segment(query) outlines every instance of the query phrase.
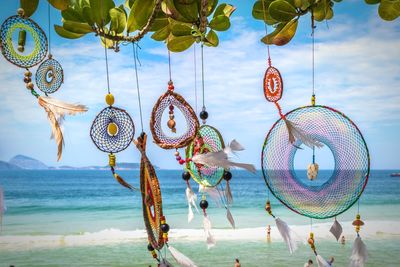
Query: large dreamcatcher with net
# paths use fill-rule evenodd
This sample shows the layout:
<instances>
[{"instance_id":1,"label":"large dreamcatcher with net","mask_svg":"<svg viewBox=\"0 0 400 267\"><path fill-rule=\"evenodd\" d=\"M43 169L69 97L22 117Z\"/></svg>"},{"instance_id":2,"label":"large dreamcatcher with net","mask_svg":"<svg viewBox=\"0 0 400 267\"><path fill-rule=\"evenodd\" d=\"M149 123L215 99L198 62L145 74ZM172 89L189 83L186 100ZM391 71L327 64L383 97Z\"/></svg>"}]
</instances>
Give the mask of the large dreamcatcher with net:
<instances>
[{"instance_id":1,"label":"large dreamcatcher with net","mask_svg":"<svg viewBox=\"0 0 400 267\"><path fill-rule=\"evenodd\" d=\"M367 183L370 171L370 161L368 148L362 134L354 122L341 112L328 106L316 105L315 101L314 80L313 74L313 91L311 105L297 108L285 114L281 112L279 105L277 105L281 118L273 125L267 135L262 149L261 162L263 175L268 188L277 199L287 207L298 214L314 219L335 218L334 223L330 230L338 241L342 233L342 227L336 217L347 210L358 201ZM357 235L351 258L351 266L363 266L367 258L366 248L359 235L360 228L363 224L358 213L353 224L356 228ZM293 233L286 223L272 213L271 204L268 198L266 207L267 212L275 218L277 227L288 247L290 253L296 250L297 246ZM276 103L281 98L283 90L283 82L275 83L275 78L268 78L268 69L264 81L264 93L268 101ZM316 149L325 146L332 152L334 163L334 168L331 174L320 173ZM308 166L306 175L295 169L295 157L299 150L307 150L312 149L312 155ZM317 252L313 233L311 232L308 242L316 256L318 266L331 266ZM314 25L312 16L313 42L313 72L314 74Z\"/></svg>"},{"instance_id":2,"label":"large dreamcatcher with net","mask_svg":"<svg viewBox=\"0 0 400 267\"><path fill-rule=\"evenodd\" d=\"M55 139L58 149L57 159L61 159L64 142L63 133L61 128L65 115L73 115L87 111L86 107L82 105L70 104L47 96L47 94L55 92L60 87L63 80L63 71L61 65L54 59L49 51L50 44L44 32L37 23L30 18L26 16L24 11L21 7L17 12L17 14L6 19L1 26L0 31L1 40L0 45L1 51L5 59L18 67L25 69L24 80L27 89L30 90L31 94L38 99L38 103L46 112L52 128L52 133L51 137ZM34 84L32 80L32 72L28 69L39 64L41 63L36 73L36 83L39 89L45 93L45 97L40 95L34 90ZM49 58L43 61L47 54Z\"/></svg>"}]
</instances>

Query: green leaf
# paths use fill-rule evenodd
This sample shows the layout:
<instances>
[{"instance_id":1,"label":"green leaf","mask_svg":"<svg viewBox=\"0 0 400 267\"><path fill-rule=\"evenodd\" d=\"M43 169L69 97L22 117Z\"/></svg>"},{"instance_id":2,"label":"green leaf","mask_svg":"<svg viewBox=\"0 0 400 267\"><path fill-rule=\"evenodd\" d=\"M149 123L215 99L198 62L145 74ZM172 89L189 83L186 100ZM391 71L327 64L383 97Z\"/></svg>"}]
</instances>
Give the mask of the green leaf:
<instances>
[{"instance_id":1,"label":"green leaf","mask_svg":"<svg viewBox=\"0 0 400 267\"><path fill-rule=\"evenodd\" d=\"M109 10L115 7L113 0L89 0L90 4L93 21L97 24L98 28L108 24L110 21L110 17Z\"/></svg>"},{"instance_id":2,"label":"green leaf","mask_svg":"<svg viewBox=\"0 0 400 267\"><path fill-rule=\"evenodd\" d=\"M204 43L205 45L214 47L218 46L219 42L219 39L216 33L214 32L216 31L210 30L206 36L205 39L206 39Z\"/></svg>"},{"instance_id":3,"label":"green leaf","mask_svg":"<svg viewBox=\"0 0 400 267\"><path fill-rule=\"evenodd\" d=\"M315 5L314 12L314 19L319 22L325 20L327 16L330 8L329 1L330 0L320 0L316 6Z\"/></svg>"},{"instance_id":4,"label":"green leaf","mask_svg":"<svg viewBox=\"0 0 400 267\"><path fill-rule=\"evenodd\" d=\"M216 9L213 16L214 17L221 15L226 15L224 16L230 17L231 15L236 9L234 6L228 4L222 3L224 4L220 4ZM272 1L274 0L270 0Z\"/></svg>"},{"instance_id":5,"label":"green leaf","mask_svg":"<svg viewBox=\"0 0 400 267\"><path fill-rule=\"evenodd\" d=\"M171 28L171 33L175 36L184 36L191 35L192 29L191 25L186 23L173 22Z\"/></svg>"},{"instance_id":6,"label":"green leaf","mask_svg":"<svg viewBox=\"0 0 400 267\"><path fill-rule=\"evenodd\" d=\"M380 5L379 6L378 10L379 16L383 19L387 21L392 21L399 17L400 15L400 1L398 0L382 0Z\"/></svg>"},{"instance_id":7,"label":"green leaf","mask_svg":"<svg viewBox=\"0 0 400 267\"><path fill-rule=\"evenodd\" d=\"M377 4L381 2L381 0L365 0L366 3L372 5Z\"/></svg>"},{"instance_id":8,"label":"green leaf","mask_svg":"<svg viewBox=\"0 0 400 267\"><path fill-rule=\"evenodd\" d=\"M224 15L220 15L215 17L210 21L209 26L211 28L214 30L219 31L225 31L229 29L230 25L230 21L228 17Z\"/></svg>"},{"instance_id":9,"label":"green leaf","mask_svg":"<svg viewBox=\"0 0 400 267\"><path fill-rule=\"evenodd\" d=\"M64 38L71 39L76 39L81 37L85 35L83 34L79 34L67 31L63 27L58 25L54 25L54 28L57 34L62 37Z\"/></svg>"},{"instance_id":10,"label":"green leaf","mask_svg":"<svg viewBox=\"0 0 400 267\"><path fill-rule=\"evenodd\" d=\"M92 12L90 6L84 6L82 9L82 16L83 18L89 25L93 26L95 23L93 19Z\"/></svg>"},{"instance_id":11,"label":"green leaf","mask_svg":"<svg viewBox=\"0 0 400 267\"><path fill-rule=\"evenodd\" d=\"M150 31L157 31L163 28L169 24L168 18L166 17L165 13L159 11L151 27Z\"/></svg>"},{"instance_id":12,"label":"green leaf","mask_svg":"<svg viewBox=\"0 0 400 267\"><path fill-rule=\"evenodd\" d=\"M61 11L62 18L65 20L72 21L81 22L85 22L85 19L76 11L71 7L68 8L68 9Z\"/></svg>"},{"instance_id":13,"label":"green leaf","mask_svg":"<svg viewBox=\"0 0 400 267\"><path fill-rule=\"evenodd\" d=\"M55 8L62 11L63 10L67 9L69 5L69 0L48 0L49 3Z\"/></svg>"},{"instance_id":14,"label":"green leaf","mask_svg":"<svg viewBox=\"0 0 400 267\"><path fill-rule=\"evenodd\" d=\"M164 2L163 0L161 7L163 12L169 17L175 20L183 22L190 22L190 20L188 20L184 17L179 12L176 8L174 4L173 0L165 0Z\"/></svg>"},{"instance_id":15,"label":"green leaf","mask_svg":"<svg viewBox=\"0 0 400 267\"><path fill-rule=\"evenodd\" d=\"M195 38L192 35L175 37L170 35L169 39L168 37L167 47L170 51L175 52L181 52L187 49L195 42Z\"/></svg>"},{"instance_id":16,"label":"green leaf","mask_svg":"<svg viewBox=\"0 0 400 267\"><path fill-rule=\"evenodd\" d=\"M70 32L78 34L84 34L88 33L93 32L93 30L91 26L86 23L82 23L73 21L64 21L63 26L64 29Z\"/></svg>"},{"instance_id":17,"label":"green leaf","mask_svg":"<svg viewBox=\"0 0 400 267\"><path fill-rule=\"evenodd\" d=\"M173 0L174 5L177 11L187 20L191 22L196 22L198 18L199 11L198 6L196 2L193 2L189 4L180 3L180 1L178 0Z\"/></svg>"},{"instance_id":18,"label":"green leaf","mask_svg":"<svg viewBox=\"0 0 400 267\"><path fill-rule=\"evenodd\" d=\"M129 15L127 25L127 31L129 32L133 32L137 30L142 29L146 24L148 20L151 15L154 8L154 1L146 0L135 0Z\"/></svg>"},{"instance_id":19,"label":"green leaf","mask_svg":"<svg viewBox=\"0 0 400 267\"><path fill-rule=\"evenodd\" d=\"M119 8L114 8L110 9L110 15L111 21L110 30L113 31L118 34L122 33L125 29L127 21L127 19L126 14L124 10L122 10L118 7Z\"/></svg>"},{"instance_id":20,"label":"green leaf","mask_svg":"<svg viewBox=\"0 0 400 267\"><path fill-rule=\"evenodd\" d=\"M207 17L213 13L218 3L218 0L208 0L207 10L206 15ZM200 6L201 5L201 1L199 1ZM201 8L199 5L199 10L201 10Z\"/></svg>"},{"instance_id":21,"label":"green leaf","mask_svg":"<svg viewBox=\"0 0 400 267\"><path fill-rule=\"evenodd\" d=\"M295 19L291 21L286 23L282 23L278 24L278 26L275 31L268 35L263 38L262 37L262 42L266 43L267 44L274 44L278 46L282 46L290 42L290 41L294 36L296 32L298 24L298 21L299 20Z\"/></svg>"},{"instance_id":22,"label":"green leaf","mask_svg":"<svg viewBox=\"0 0 400 267\"><path fill-rule=\"evenodd\" d=\"M125 4L123 5L129 9L131 9L135 1L136 0L127 0L123 3Z\"/></svg>"},{"instance_id":23,"label":"green leaf","mask_svg":"<svg viewBox=\"0 0 400 267\"><path fill-rule=\"evenodd\" d=\"M273 19L274 19L281 22L286 22L290 21L295 17L298 15L295 8L289 3L287 1L283 0L277 0L273 2L272 2L269 7L268 9L269 13Z\"/></svg>"},{"instance_id":24,"label":"green leaf","mask_svg":"<svg viewBox=\"0 0 400 267\"><path fill-rule=\"evenodd\" d=\"M163 28L157 31L152 34L151 38L157 41L165 41L163 40L167 39L171 32L170 26L168 25Z\"/></svg>"},{"instance_id":25,"label":"green leaf","mask_svg":"<svg viewBox=\"0 0 400 267\"><path fill-rule=\"evenodd\" d=\"M20 6L24 11L24 13L26 17L30 17L36 10L38 6L39 0L20 0ZM4 6L4 3L3 4Z\"/></svg>"},{"instance_id":26,"label":"green leaf","mask_svg":"<svg viewBox=\"0 0 400 267\"><path fill-rule=\"evenodd\" d=\"M264 0L265 14L265 20L264 17L263 4L261 0L259 0L253 5L252 14L253 18L260 20L264 20L268 25L272 25L277 23L277 21L271 17L268 10L269 6L273 1L274 0Z\"/></svg>"}]
</instances>

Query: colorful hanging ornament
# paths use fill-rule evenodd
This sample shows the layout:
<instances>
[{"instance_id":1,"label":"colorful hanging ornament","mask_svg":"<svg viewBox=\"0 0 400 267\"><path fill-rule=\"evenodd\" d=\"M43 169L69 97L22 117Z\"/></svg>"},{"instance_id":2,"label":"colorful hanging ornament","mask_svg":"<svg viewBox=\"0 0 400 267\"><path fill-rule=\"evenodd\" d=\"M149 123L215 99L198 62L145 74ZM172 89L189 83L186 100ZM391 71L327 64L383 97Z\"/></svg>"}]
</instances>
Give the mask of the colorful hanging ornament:
<instances>
[{"instance_id":1,"label":"colorful hanging ornament","mask_svg":"<svg viewBox=\"0 0 400 267\"><path fill-rule=\"evenodd\" d=\"M334 171L326 182L316 184L304 182L295 171L294 160L301 141L296 141L294 146L286 146L286 123L280 118L272 127L265 140L262 152L262 171L267 185L276 198L293 211L308 217L322 219L334 217L342 213L352 206L361 195L367 183L370 170L370 164L368 148L362 135L357 126L345 114L326 106L314 105L298 108L284 115L310 134L314 138L328 147L332 152L335 164Z\"/></svg>"},{"instance_id":2,"label":"colorful hanging ornament","mask_svg":"<svg viewBox=\"0 0 400 267\"><path fill-rule=\"evenodd\" d=\"M40 96L34 89L34 85L32 81L32 74L28 68L37 65L43 60L47 53L48 47L47 37L41 28L32 20L24 16L24 12L21 8L17 10L18 15L10 17L2 24L0 31L1 40L0 45L3 55L8 61L19 67L26 69L23 81L26 85L26 88L30 91L32 95L38 99L38 104L46 111L52 130L51 138L55 139L58 148L57 159L60 160L62 156L62 151L64 144L63 134L61 128L65 115L73 115L86 112L87 108L83 105L66 103L60 100L44 96ZM15 48L13 37L15 31L19 30L18 39L18 47L16 51ZM39 86L42 86L42 78L36 77ZM59 75L50 82L60 80ZM34 42L27 45L27 39Z\"/></svg>"},{"instance_id":3,"label":"colorful hanging ornament","mask_svg":"<svg viewBox=\"0 0 400 267\"><path fill-rule=\"evenodd\" d=\"M39 89L46 94L51 94L57 91L61 86L64 80L63 70L59 62L53 58L50 53L47 59L41 63L36 72L35 79L36 77L36 83Z\"/></svg>"},{"instance_id":4,"label":"colorful hanging ornament","mask_svg":"<svg viewBox=\"0 0 400 267\"><path fill-rule=\"evenodd\" d=\"M109 165L114 178L123 186L133 191L134 187L130 185L120 176L115 172L116 160L115 154L124 150L130 145L134 138L135 128L134 124L129 114L124 110L113 106L114 102L114 96L110 93L106 95L106 102L109 106L105 108L97 115L92 124L90 131L90 137L98 149L109 154Z\"/></svg>"},{"instance_id":5,"label":"colorful hanging ornament","mask_svg":"<svg viewBox=\"0 0 400 267\"><path fill-rule=\"evenodd\" d=\"M173 247L168 244L168 234L170 227L167 223L162 208L162 196L157 176L154 168L146 154L146 147L147 135L143 132L134 143L141 154L140 171L140 188L142 196L142 202L143 216L148 238L148 249L154 259L155 259L159 262L160 266L171 266L162 255L161 249L165 246L168 248L172 256L180 266L196 267L195 263Z\"/></svg>"},{"instance_id":6,"label":"colorful hanging ornament","mask_svg":"<svg viewBox=\"0 0 400 267\"><path fill-rule=\"evenodd\" d=\"M19 8L17 12L19 14L10 17L5 20L1 26L0 32L1 40L0 45L3 56L11 63L21 68L30 68L40 63L46 56L48 48L48 43L46 35L36 22L29 18L24 16L24 9ZM18 38L17 42L14 40L15 32L18 31ZM27 40L29 41L27 46Z\"/></svg>"},{"instance_id":7,"label":"colorful hanging ornament","mask_svg":"<svg viewBox=\"0 0 400 267\"><path fill-rule=\"evenodd\" d=\"M192 108L183 97L174 91L174 86L171 79L168 84L168 90L159 98L154 107L151 114L150 127L154 141L157 145L164 149L175 149L187 146L194 138L199 128L199 123L195 114ZM164 112L168 107L169 118L167 125L169 129L172 133L176 133L175 113L177 108L183 115L186 122L186 130L183 134L176 136L167 135L163 129L162 120Z\"/></svg>"}]
</instances>

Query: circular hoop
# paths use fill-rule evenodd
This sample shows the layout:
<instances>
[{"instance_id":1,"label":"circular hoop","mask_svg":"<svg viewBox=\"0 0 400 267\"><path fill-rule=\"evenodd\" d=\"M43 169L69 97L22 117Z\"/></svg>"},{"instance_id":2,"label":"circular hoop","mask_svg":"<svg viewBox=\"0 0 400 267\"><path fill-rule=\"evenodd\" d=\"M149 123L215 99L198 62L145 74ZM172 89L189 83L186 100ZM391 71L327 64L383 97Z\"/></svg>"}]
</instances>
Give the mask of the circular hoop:
<instances>
[{"instance_id":1,"label":"circular hoop","mask_svg":"<svg viewBox=\"0 0 400 267\"><path fill-rule=\"evenodd\" d=\"M181 148L187 146L194 138L199 128L199 122L195 113L192 108L185 100L182 96L169 90L161 96L158 100L154 107L151 115L150 126L154 141L157 145L164 149L172 149ZM170 105L177 107L182 113L186 121L187 128L185 133L177 137L173 137L167 136L164 132L162 128L162 116L164 112Z\"/></svg>"},{"instance_id":2,"label":"circular hoop","mask_svg":"<svg viewBox=\"0 0 400 267\"><path fill-rule=\"evenodd\" d=\"M186 149L186 157L191 159L194 155L210 152L215 152L223 150L225 147L223 139L219 131L215 128L211 126L207 125L202 125L199 130L195 138L192 142ZM208 187L214 187L218 185L223 178L224 172L224 168L218 167L211 167L199 164L190 161L186 163L186 167L189 172L194 180L199 184Z\"/></svg>"},{"instance_id":3,"label":"circular hoop","mask_svg":"<svg viewBox=\"0 0 400 267\"><path fill-rule=\"evenodd\" d=\"M279 70L274 67L270 66L271 67L268 67L265 73L263 85L264 85L264 94L266 99L271 102L276 102L281 99L283 92L283 81L280 73Z\"/></svg>"},{"instance_id":4,"label":"circular hoop","mask_svg":"<svg viewBox=\"0 0 400 267\"><path fill-rule=\"evenodd\" d=\"M41 28L33 20L16 15L10 17L5 20L1 26L0 33L0 38L2 41L0 44L3 56L11 63L22 68L29 68L36 65L42 61L45 57L47 53L48 45L47 37ZM32 52L28 55L23 55L20 51L15 50L13 43L13 33L17 30L23 30L30 34L34 42L34 48Z\"/></svg>"},{"instance_id":5,"label":"circular hoop","mask_svg":"<svg viewBox=\"0 0 400 267\"><path fill-rule=\"evenodd\" d=\"M324 106L306 106L291 111L284 116L317 140L326 145L332 152L334 159L335 167L331 176L323 184L316 184L308 181L306 176L301 178L294 168L294 160L297 149L301 145L300 141L293 145L289 144L286 126L284 121L280 119L273 125L265 140L262 152L262 169L265 182L275 197L292 210L304 216L320 219L334 217L350 208L360 197L367 183L370 171L370 163L369 152L365 141L357 126L344 114L332 108Z\"/></svg>"},{"instance_id":6,"label":"circular hoop","mask_svg":"<svg viewBox=\"0 0 400 267\"><path fill-rule=\"evenodd\" d=\"M146 156L142 156L140 168L140 185L142 197L142 202L143 216L149 242L155 249L160 250L164 244L163 233L161 229L161 217L163 216L161 191L159 185L158 179L155 172L154 168Z\"/></svg>"},{"instance_id":7,"label":"circular hoop","mask_svg":"<svg viewBox=\"0 0 400 267\"><path fill-rule=\"evenodd\" d=\"M126 149L131 143L134 137L135 129L134 124L130 116L125 110L110 106L104 109L97 115L92 124L90 132L91 139L98 149L104 152L111 153L117 153ZM108 127L110 123L115 123L117 130L115 135L109 134L109 127Z\"/></svg>"},{"instance_id":8,"label":"circular hoop","mask_svg":"<svg viewBox=\"0 0 400 267\"><path fill-rule=\"evenodd\" d=\"M63 82L64 77L63 70L59 62L53 58L49 58L41 63L37 70L36 75L36 83L39 89L46 94L50 94L56 92L60 87Z\"/></svg>"}]
</instances>

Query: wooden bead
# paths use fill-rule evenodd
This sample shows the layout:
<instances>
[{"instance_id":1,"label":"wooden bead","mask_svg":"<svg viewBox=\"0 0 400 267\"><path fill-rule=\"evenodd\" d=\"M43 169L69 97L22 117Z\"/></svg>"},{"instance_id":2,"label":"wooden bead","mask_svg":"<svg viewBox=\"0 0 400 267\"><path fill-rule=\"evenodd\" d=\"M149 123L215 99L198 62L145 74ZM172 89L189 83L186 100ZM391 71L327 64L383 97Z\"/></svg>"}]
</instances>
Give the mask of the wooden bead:
<instances>
[{"instance_id":1,"label":"wooden bead","mask_svg":"<svg viewBox=\"0 0 400 267\"><path fill-rule=\"evenodd\" d=\"M107 104L110 106L111 106L113 105L115 100L113 95L110 93L111 94L107 94L105 99Z\"/></svg>"}]
</instances>

